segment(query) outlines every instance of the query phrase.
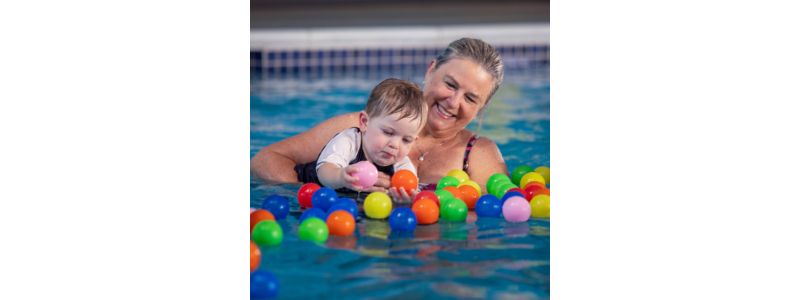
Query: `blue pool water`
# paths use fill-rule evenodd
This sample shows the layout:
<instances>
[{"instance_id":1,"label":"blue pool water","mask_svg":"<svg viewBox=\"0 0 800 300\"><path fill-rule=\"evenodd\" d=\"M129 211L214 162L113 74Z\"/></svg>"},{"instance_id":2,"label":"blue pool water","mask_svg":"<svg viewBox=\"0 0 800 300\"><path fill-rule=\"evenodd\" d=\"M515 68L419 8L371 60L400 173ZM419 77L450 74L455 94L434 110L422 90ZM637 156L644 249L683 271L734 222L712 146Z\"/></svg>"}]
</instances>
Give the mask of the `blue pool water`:
<instances>
[{"instance_id":1,"label":"blue pool water","mask_svg":"<svg viewBox=\"0 0 800 300\"><path fill-rule=\"evenodd\" d=\"M293 200L291 212L287 219L279 222L284 230L283 243L277 247L262 247L262 268L274 273L280 284L279 298L290 299L338 298L451 299L549 299L549 219L537 219L515 224L492 218L476 220L472 211L466 223L440 223L419 227L411 234L392 233L387 222L359 218L355 235L350 237L332 237L322 246L298 240L297 230L300 211L296 201L297 184L267 185L252 179L250 206L258 208L265 197L271 194L281 194ZM298 133L331 116L362 109L369 92L382 78L363 79L289 80L252 81L251 86L251 159L262 147ZM549 144L549 83L546 71L532 74L507 74L505 83L495 96L479 133L493 139L500 147L510 171L521 164L533 166L550 165ZM474 121L469 128L475 131L478 123ZM420 83L422 78L405 78Z\"/></svg>"}]
</instances>

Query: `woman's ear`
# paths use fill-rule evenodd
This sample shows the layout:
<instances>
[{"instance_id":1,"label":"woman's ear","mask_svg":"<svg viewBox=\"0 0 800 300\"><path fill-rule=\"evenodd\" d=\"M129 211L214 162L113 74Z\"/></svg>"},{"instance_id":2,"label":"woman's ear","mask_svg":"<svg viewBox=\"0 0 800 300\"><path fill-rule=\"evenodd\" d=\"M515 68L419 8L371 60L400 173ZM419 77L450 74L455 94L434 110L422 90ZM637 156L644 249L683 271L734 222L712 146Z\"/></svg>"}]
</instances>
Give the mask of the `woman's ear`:
<instances>
[{"instance_id":1,"label":"woman's ear","mask_svg":"<svg viewBox=\"0 0 800 300\"><path fill-rule=\"evenodd\" d=\"M434 59L435 60L431 60L427 69L425 75L423 79L423 86L427 84L430 80L432 75L432 73L435 68L435 64L436 60Z\"/></svg>"},{"instance_id":2,"label":"woman's ear","mask_svg":"<svg viewBox=\"0 0 800 300\"><path fill-rule=\"evenodd\" d=\"M363 111L363 110L359 112L359 128L361 132L365 132L366 130L367 123L369 119L369 118L365 111Z\"/></svg>"}]
</instances>

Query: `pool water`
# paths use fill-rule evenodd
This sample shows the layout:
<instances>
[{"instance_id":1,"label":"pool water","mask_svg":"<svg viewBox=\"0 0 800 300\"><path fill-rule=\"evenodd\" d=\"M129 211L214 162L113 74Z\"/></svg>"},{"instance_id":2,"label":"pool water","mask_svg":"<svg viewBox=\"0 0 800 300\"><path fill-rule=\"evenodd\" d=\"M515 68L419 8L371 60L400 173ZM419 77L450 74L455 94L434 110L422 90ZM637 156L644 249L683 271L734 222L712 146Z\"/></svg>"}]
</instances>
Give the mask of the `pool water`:
<instances>
[{"instance_id":1,"label":"pool water","mask_svg":"<svg viewBox=\"0 0 800 300\"><path fill-rule=\"evenodd\" d=\"M252 178L250 206L258 209L265 197L272 194L285 195L293 201L289 217L279 222L285 232L282 244L276 247L262 247L262 268L272 272L280 282L279 299L341 298L450 299L549 299L549 219L532 219L526 223L508 223L501 219L485 218L478 220L471 211L466 223L440 223L419 227L410 235L390 231L388 222L359 217L355 235L348 237L331 236L323 246L298 240L297 229L300 212L295 193L301 184L266 185ZM251 86L251 158L263 147L308 129L320 121L338 114L362 110L369 92L381 79L349 79L252 81ZM510 170L523 164L533 166L550 165L549 140L549 83L546 72L523 75L506 74L506 81L495 96L480 128L480 135L492 138L498 145ZM475 132L478 126L476 121L468 127ZM422 78L409 78L419 84Z\"/></svg>"}]
</instances>

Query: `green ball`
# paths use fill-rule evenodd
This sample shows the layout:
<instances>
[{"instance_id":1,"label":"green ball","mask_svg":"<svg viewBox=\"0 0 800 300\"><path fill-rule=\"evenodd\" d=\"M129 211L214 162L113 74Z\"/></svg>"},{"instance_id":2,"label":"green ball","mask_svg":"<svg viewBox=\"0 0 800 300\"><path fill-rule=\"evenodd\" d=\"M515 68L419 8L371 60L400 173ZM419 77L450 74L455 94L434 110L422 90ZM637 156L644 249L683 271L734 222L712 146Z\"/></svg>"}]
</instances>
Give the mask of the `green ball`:
<instances>
[{"instance_id":1,"label":"green ball","mask_svg":"<svg viewBox=\"0 0 800 300\"><path fill-rule=\"evenodd\" d=\"M438 197L439 201L439 207L443 206L443 202L444 203L452 199L455 199L455 196L450 192L446 190L437 190L433 193Z\"/></svg>"},{"instance_id":2,"label":"green ball","mask_svg":"<svg viewBox=\"0 0 800 300\"><path fill-rule=\"evenodd\" d=\"M501 183L496 186L493 195L500 199L510 190L510 189L518 187L512 183L508 182L510 183Z\"/></svg>"},{"instance_id":3,"label":"green ball","mask_svg":"<svg viewBox=\"0 0 800 300\"><path fill-rule=\"evenodd\" d=\"M509 179L507 175L503 173L495 173L489 177L486 184L487 190L490 194L494 194L494 191L497 186L499 186L499 183L506 182L511 183L511 179Z\"/></svg>"},{"instance_id":4,"label":"green ball","mask_svg":"<svg viewBox=\"0 0 800 300\"><path fill-rule=\"evenodd\" d=\"M311 241L318 243L322 243L326 241L329 235L329 231L326 223L320 219L316 218L308 218L302 222L298 229L298 233L301 240Z\"/></svg>"},{"instance_id":5,"label":"green ball","mask_svg":"<svg viewBox=\"0 0 800 300\"><path fill-rule=\"evenodd\" d=\"M442 206L441 211L441 217L446 220L452 222L464 222L466 219L468 209L466 204L462 200L458 199L454 199L447 202Z\"/></svg>"},{"instance_id":6,"label":"green ball","mask_svg":"<svg viewBox=\"0 0 800 300\"><path fill-rule=\"evenodd\" d=\"M460 183L458 179L452 176L444 176L438 183L436 189L438 190L448 186L452 186L457 187Z\"/></svg>"},{"instance_id":7,"label":"green ball","mask_svg":"<svg viewBox=\"0 0 800 300\"><path fill-rule=\"evenodd\" d=\"M526 174L535 170L531 167L526 165L522 165L517 167L512 171L512 177L511 175L512 183L513 183L517 185L521 184L520 183L521 178Z\"/></svg>"},{"instance_id":8,"label":"green ball","mask_svg":"<svg viewBox=\"0 0 800 300\"><path fill-rule=\"evenodd\" d=\"M281 244L283 236L283 231L280 225L274 221L268 220L263 221L255 225L251 234L251 238L257 245L264 246L275 246Z\"/></svg>"}]
</instances>

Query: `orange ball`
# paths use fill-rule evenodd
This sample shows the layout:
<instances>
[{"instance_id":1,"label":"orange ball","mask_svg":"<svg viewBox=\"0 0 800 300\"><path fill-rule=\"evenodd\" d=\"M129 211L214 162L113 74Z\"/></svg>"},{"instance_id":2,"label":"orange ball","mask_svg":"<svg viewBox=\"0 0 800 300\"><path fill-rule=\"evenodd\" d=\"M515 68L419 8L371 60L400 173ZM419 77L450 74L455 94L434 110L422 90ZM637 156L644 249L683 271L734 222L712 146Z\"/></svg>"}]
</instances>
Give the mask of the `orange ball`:
<instances>
[{"instance_id":1,"label":"orange ball","mask_svg":"<svg viewBox=\"0 0 800 300\"><path fill-rule=\"evenodd\" d=\"M464 201L468 208L468 210L474 210L474 208L478 198L480 197L480 193L473 187L468 185L461 185L458 189L461 194L461 199Z\"/></svg>"},{"instance_id":2,"label":"orange ball","mask_svg":"<svg viewBox=\"0 0 800 300\"><path fill-rule=\"evenodd\" d=\"M274 221L276 219L275 218L272 213L266 210L262 209L259 209L252 212L251 211L250 220L250 228L251 234L255 225L260 222L266 220L270 220Z\"/></svg>"},{"instance_id":3,"label":"orange ball","mask_svg":"<svg viewBox=\"0 0 800 300\"><path fill-rule=\"evenodd\" d=\"M250 241L250 272L252 272L257 269L260 264L260 260L261 256L260 250L256 244L252 241Z\"/></svg>"},{"instance_id":4,"label":"orange ball","mask_svg":"<svg viewBox=\"0 0 800 300\"><path fill-rule=\"evenodd\" d=\"M462 198L462 196L461 191L455 186L446 186L448 187L444 187L443 189L448 191L456 198L464 200Z\"/></svg>"},{"instance_id":5,"label":"orange ball","mask_svg":"<svg viewBox=\"0 0 800 300\"><path fill-rule=\"evenodd\" d=\"M412 204L412 210L416 216L418 224L423 225L437 223L439 216L439 208L436 203L428 199L421 199Z\"/></svg>"},{"instance_id":6,"label":"orange ball","mask_svg":"<svg viewBox=\"0 0 800 300\"><path fill-rule=\"evenodd\" d=\"M347 236L352 235L355 229L355 221L353 217L349 212L342 210L337 210L329 215L326 222L329 230L329 234L340 236Z\"/></svg>"},{"instance_id":7,"label":"orange ball","mask_svg":"<svg viewBox=\"0 0 800 300\"><path fill-rule=\"evenodd\" d=\"M418 183L418 179L416 175L412 172L408 170L405 169L397 171L392 177L391 180L391 187L404 188L409 195L411 195L413 191L417 190Z\"/></svg>"}]
</instances>

